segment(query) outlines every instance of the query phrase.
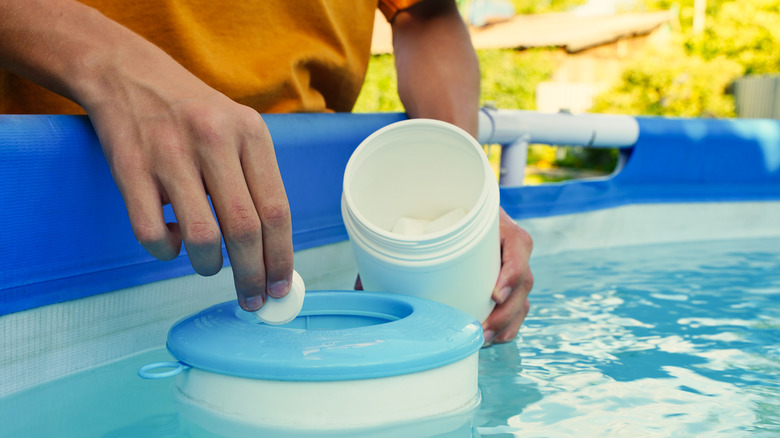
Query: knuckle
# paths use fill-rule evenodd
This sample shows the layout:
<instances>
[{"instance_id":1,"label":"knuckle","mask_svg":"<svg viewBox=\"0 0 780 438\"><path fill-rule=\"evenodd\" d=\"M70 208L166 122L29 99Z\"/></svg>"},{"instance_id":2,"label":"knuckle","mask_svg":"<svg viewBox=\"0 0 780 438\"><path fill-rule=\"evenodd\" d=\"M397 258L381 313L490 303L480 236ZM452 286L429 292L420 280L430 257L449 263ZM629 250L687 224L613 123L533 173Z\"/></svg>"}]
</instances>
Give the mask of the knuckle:
<instances>
[{"instance_id":1,"label":"knuckle","mask_svg":"<svg viewBox=\"0 0 780 438\"><path fill-rule=\"evenodd\" d=\"M519 237L521 241L522 244L529 249L529 253L532 251L533 247L533 240L531 235L525 229L521 228L518 229L522 232L520 232Z\"/></svg>"},{"instance_id":2,"label":"knuckle","mask_svg":"<svg viewBox=\"0 0 780 438\"><path fill-rule=\"evenodd\" d=\"M236 117L242 124L245 128L254 130L259 133L264 131L258 129L264 126L261 118L259 113L254 109L250 107L241 105L238 109L236 113Z\"/></svg>"},{"instance_id":3,"label":"knuckle","mask_svg":"<svg viewBox=\"0 0 780 438\"><path fill-rule=\"evenodd\" d=\"M228 118L218 109L198 101L186 101L179 104L178 109L178 118L182 125L186 127L187 136L191 139L206 144L219 144L224 137L225 125Z\"/></svg>"},{"instance_id":4,"label":"knuckle","mask_svg":"<svg viewBox=\"0 0 780 438\"><path fill-rule=\"evenodd\" d=\"M512 230L514 231L513 235L516 240L524 247L531 249L533 246L533 240L531 235L523 228L513 222Z\"/></svg>"},{"instance_id":5,"label":"knuckle","mask_svg":"<svg viewBox=\"0 0 780 438\"><path fill-rule=\"evenodd\" d=\"M153 246L165 241L166 239L166 232L164 228L151 222L145 221L141 221L133 224L134 234L141 245L145 247L149 246Z\"/></svg>"},{"instance_id":6,"label":"knuckle","mask_svg":"<svg viewBox=\"0 0 780 438\"><path fill-rule=\"evenodd\" d=\"M254 109L247 107L241 107L234 115L233 121L236 125L236 129L240 132L245 147L256 147L272 145L273 142L266 126L259 114Z\"/></svg>"},{"instance_id":7,"label":"knuckle","mask_svg":"<svg viewBox=\"0 0 780 438\"><path fill-rule=\"evenodd\" d=\"M186 113L193 133L198 141L213 150L220 151L230 147L230 140L245 137L258 137L263 136L262 124L258 113L251 108L241 105L233 105L229 111L200 106L188 108Z\"/></svg>"},{"instance_id":8,"label":"knuckle","mask_svg":"<svg viewBox=\"0 0 780 438\"><path fill-rule=\"evenodd\" d=\"M238 104L240 105L233 106L231 113L231 117L237 124L241 128L248 130L258 131L258 128L262 126L261 122L262 120L259 113L254 109L248 106Z\"/></svg>"},{"instance_id":9,"label":"knuckle","mask_svg":"<svg viewBox=\"0 0 780 438\"><path fill-rule=\"evenodd\" d=\"M291 217L289 208L286 203L278 203L274 204L266 205L260 208L260 218L261 222L264 226L268 226L272 228L278 228L285 227L290 223Z\"/></svg>"},{"instance_id":10,"label":"knuckle","mask_svg":"<svg viewBox=\"0 0 780 438\"><path fill-rule=\"evenodd\" d=\"M237 274L235 279L236 283L244 293L254 295L265 291L266 283L266 278L264 274Z\"/></svg>"},{"instance_id":11,"label":"knuckle","mask_svg":"<svg viewBox=\"0 0 780 438\"><path fill-rule=\"evenodd\" d=\"M192 120L193 126L193 130L199 142L211 148L221 148L225 146L226 142L226 131L224 128L224 116L209 110L195 113Z\"/></svg>"},{"instance_id":12,"label":"knuckle","mask_svg":"<svg viewBox=\"0 0 780 438\"><path fill-rule=\"evenodd\" d=\"M261 226L254 213L242 207L233 207L228 216L224 230L226 239L239 243L249 243L257 241L261 238Z\"/></svg>"},{"instance_id":13,"label":"knuckle","mask_svg":"<svg viewBox=\"0 0 780 438\"><path fill-rule=\"evenodd\" d=\"M189 224L184 230L184 238L186 242L197 247L208 247L220 244L220 235L215 225L209 222L201 221L196 221Z\"/></svg>"},{"instance_id":14,"label":"knuckle","mask_svg":"<svg viewBox=\"0 0 780 438\"><path fill-rule=\"evenodd\" d=\"M533 273L529 270L526 274L523 280L522 284L523 290L529 292L533 289L534 283L534 278Z\"/></svg>"},{"instance_id":15,"label":"knuckle","mask_svg":"<svg viewBox=\"0 0 780 438\"><path fill-rule=\"evenodd\" d=\"M177 256L180 248L169 242L167 230L161 226L156 226L149 223L144 224L134 224L133 228L135 236L141 246L154 257L160 260L171 260Z\"/></svg>"}]
</instances>

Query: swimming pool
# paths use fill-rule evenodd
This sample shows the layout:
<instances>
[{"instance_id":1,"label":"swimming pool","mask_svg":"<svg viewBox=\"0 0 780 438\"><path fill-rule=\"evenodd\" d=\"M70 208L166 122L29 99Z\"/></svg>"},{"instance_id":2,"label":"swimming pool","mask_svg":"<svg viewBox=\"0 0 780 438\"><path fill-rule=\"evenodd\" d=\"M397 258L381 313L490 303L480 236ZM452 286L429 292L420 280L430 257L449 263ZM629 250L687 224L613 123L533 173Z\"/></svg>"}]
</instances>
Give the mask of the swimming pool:
<instances>
[{"instance_id":1,"label":"swimming pool","mask_svg":"<svg viewBox=\"0 0 780 438\"><path fill-rule=\"evenodd\" d=\"M621 249L577 251L534 259L534 269L538 274L533 311L516 342L483 349L480 360L480 386L484 402L472 421L480 436L775 436L780 430L780 304L780 237L769 239L749 239L625 247ZM169 381L143 381L134 374L140 365L170 358L163 349L156 349L84 372L0 400L0 411L8 415L2 436L36 436L189 437L172 398ZM30 412L46 421L30 421Z\"/></svg>"},{"instance_id":2,"label":"swimming pool","mask_svg":"<svg viewBox=\"0 0 780 438\"><path fill-rule=\"evenodd\" d=\"M480 355L481 406L472 423L480 436L627 436L773 436L780 432L780 350L780 124L773 121L639 119L640 136L620 173L609 179L502 190L503 207L535 237L532 265L536 277L532 311L516 342L483 349ZM185 436L165 381L142 381L135 376L136 367L167 355L161 348L168 328L181 316L233 297L232 282L228 270L208 279L192 276L183 257L167 265L150 261L129 235L124 210L84 119L56 118L8 118L0 121L3 187L17 187L2 192L2 295L0 385L0 436ZM330 165L345 161L356 144L343 138L364 136L401 115L348 116L271 116L268 125L277 140L280 164L293 207L297 267L310 289L349 288L356 272L330 199L338 199L340 178L327 173L310 151L322 147ZM324 193L309 194L307 181L295 175L303 169L321 179ZM295 124L332 140L333 144L313 146L306 141L306 129L286 130ZM68 166L94 170L75 176Z\"/></svg>"}]
</instances>

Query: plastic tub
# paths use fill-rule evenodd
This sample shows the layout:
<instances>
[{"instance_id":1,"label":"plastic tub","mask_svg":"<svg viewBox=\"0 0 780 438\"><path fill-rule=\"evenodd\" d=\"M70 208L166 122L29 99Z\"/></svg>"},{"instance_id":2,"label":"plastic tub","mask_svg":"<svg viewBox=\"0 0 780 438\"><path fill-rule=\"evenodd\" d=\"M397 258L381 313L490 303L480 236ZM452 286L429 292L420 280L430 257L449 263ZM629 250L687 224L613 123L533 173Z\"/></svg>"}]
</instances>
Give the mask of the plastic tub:
<instances>
[{"instance_id":1,"label":"plastic tub","mask_svg":"<svg viewBox=\"0 0 780 438\"><path fill-rule=\"evenodd\" d=\"M377 131L363 141L352 155L345 170L342 201L342 215L353 249L364 289L413 295L441 302L469 313L482 322L496 305L490 298L500 269L499 214L499 192L497 180L480 145L467 133L454 125L434 120L414 119L394 123Z\"/></svg>"}]
</instances>

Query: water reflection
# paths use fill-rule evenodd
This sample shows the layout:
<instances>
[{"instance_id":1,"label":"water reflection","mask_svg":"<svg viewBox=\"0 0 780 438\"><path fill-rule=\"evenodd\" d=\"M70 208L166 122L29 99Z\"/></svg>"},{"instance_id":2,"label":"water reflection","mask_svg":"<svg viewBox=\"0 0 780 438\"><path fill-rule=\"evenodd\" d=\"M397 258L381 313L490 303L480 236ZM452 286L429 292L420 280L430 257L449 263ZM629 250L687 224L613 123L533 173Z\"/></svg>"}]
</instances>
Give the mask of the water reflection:
<instances>
[{"instance_id":1,"label":"water reflection","mask_svg":"<svg viewBox=\"0 0 780 438\"><path fill-rule=\"evenodd\" d=\"M502 428L495 429L489 426L497 424L501 425L509 418L515 416L533 403L541 400L542 396L533 380L523 374L523 350L517 342L493 345L480 351L479 378L479 384L482 395L482 405L475 419L475 424L480 435L484 436L488 434L495 435L495 432L504 433Z\"/></svg>"}]
</instances>

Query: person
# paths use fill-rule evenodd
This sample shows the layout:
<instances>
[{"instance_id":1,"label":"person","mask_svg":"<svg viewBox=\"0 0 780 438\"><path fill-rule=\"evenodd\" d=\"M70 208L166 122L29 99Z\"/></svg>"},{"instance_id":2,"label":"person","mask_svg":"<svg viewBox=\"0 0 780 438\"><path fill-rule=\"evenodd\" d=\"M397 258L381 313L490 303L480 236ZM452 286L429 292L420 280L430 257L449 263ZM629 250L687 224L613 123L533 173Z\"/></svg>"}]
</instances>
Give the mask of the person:
<instances>
[{"instance_id":1,"label":"person","mask_svg":"<svg viewBox=\"0 0 780 438\"><path fill-rule=\"evenodd\" d=\"M268 297L280 298L290 290L293 265L292 232L289 206L276 162L272 140L260 113L350 111L358 95L367 67L376 1L324 0L305 2L242 1L228 4L199 0L141 0L127 3L107 0L0 0L0 113L86 113L93 125L116 183L124 199L135 237L150 254L163 261L176 258L183 242L195 272L210 276L222 269L221 238L225 243L232 267L238 302L247 311L258 310ZM409 116L432 118L450 122L477 136L480 70L468 32L453 0L380 0L379 7L391 24L400 98ZM528 263L532 247L531 237L502 211L500 220L502 268L492 297L499 304L483 324L486 342L505 342L515 337L529 309L528 295L534 282ZM161 206L171 203L178 222L165 224ZM217 221L206 198L211 197Z\"/></svg>"}]
</instances>

